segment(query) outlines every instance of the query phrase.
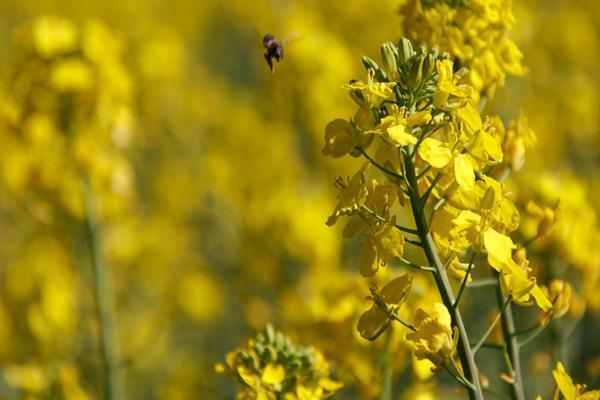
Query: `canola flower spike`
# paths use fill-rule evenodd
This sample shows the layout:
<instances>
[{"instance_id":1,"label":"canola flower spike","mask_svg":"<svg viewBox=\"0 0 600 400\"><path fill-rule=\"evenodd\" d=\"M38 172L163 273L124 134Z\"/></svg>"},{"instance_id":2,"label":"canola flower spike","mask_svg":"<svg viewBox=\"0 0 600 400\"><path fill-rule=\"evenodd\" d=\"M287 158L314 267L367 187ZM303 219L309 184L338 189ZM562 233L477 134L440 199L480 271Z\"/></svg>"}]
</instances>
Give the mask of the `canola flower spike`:
<instances>
[{"instance_id":1,"label":"canola flower spike","mask_svg":"<svg viewBox=\"0 0 600 400\"><path fill-rule=\"evenodd\" d=\"M423 169L424 192L433 194L424 198L425 202L443 198L447 200L441 211L451 214L450 226L444 227L433 221L433 236L445 256L452 252L463 252L469 248L478 251L483 247L487 253L490 265L502 273L504 288L511 294L517 304L530 305L530 297L546 312L552 307L533 279L519 266L512 261L512 251L515 247L509 237L499 233L497 229L510 232L518 227L519 214L505 192L503 185L483 173L485 169L502 163L504 156L500 137L496 131L497 122L491 119L484 122L475 107L468 101L473 95L472 87L461 82L459 76L453 73L451 61L436 51L419 50L407 58L405 65L397 65L396 73L389 73L392 58L400 57L401 49L391 50L390 43L382 45L389 76L397 76L398 82L388 82L387 77L373 73L378 67L375 61L369 59L367 75L369 84L363 87L381 87L375 84L377 79L393 84L394 90L379 91L378 102L369 105L379 121L374 128L362 128L340 119L333 120L326 129L326 148L334 143L345 143L338 152L327 151L333 156L349 154L349 136L371 134L375 136L366 148L377 144L381 147L416 153L419 157L415 159L416 166ZM331 226L341 216L352 217L344 230L344 237L353 237L357 232L364 236L359 264L362 276L373 276L381 266L402 255L405 240L401 234L392 228L392 217L387 213L396 198L389 197L381 221L371 221L361 209L369 197L370 189L367 184L367 163L347 184L340 181L340 202L327 222ZM386 171L382 165L399 165L394 150L388 153L379 151L378 169ZM450 270L455 277L465 276L460 271L461 259L455 259ZM436 68L425 68L423 60L435 60ZM411 84L415 74L419 75L420 84L415 87ZM398 180L394 183L406 191L405 182ZM436 120L433 115L444 116Z\"/></svg>"},{"instance_id":2,"label":"canola flower spike","mask_svg":"<svg viewBox=\"0 0 600 400\"><path fill-rule=\"evenodd\" d=\"M284 335L280 332L275 331L270 324L265 329L249 340L246 347L233 350L226 355L226 365L219 363L215 365L215 372L229 375L242 386L236 398L243 399L322 399L330 396L342 387L341 383L329 377L330 372L329 365L320 352L312 347L300 347L295 345Z\"/></svg>"},{"instance_id":3,"label":"canola flower spike","mask_svg":"<svg viewBox=\"0 0 600 400\"><path fill-rule=\"evenodd\" d=\"M423 248L430 264L447 311L451 308L452 321L445 325L439 312L436 331L439 335L426 340L418 337L415 332L409 334L419 358L429 358L438 365L448 367L445 363L454 350L446 344L455 342L468 378L457 378L469 391L470 398L481 398L480 384L476 380L476 366L471 347L467 348L466 332L447 282L446 273L463 281L462 287L472 278L466 274L476 265L466 260L468 254L485 253L491 267L499 272L499 286L514 304L525 306L536 304L545 313L551 313L553 305L530 272L525 252L518 252L509 235L519 227L520 215L505 184L493 177L508 164L504 152L508 138L503 124L497 116L483 118L477 108L478 92L469 84L464 71L455 71L449 55L421 47L416 52L405 38L396 47L386 42L382 47L383 70L370 58L365 63L369 84L362 88L377 87L374 82L394 84L388 93L379 92L376 102L365 103L365 94L350 93L360 110L368 107L376 123L360 125L349 119L355 137L371 135L371 139L358 149L367 162L377 167L368 172L363 166L355 178L360 176L360 186L342 194L349 195L336 209L329 221L331 225L341 217L348 218L343 237L364 236L359 263L361 275L369 277L377 274L379 267L397 258L402 259L404 243L409 243ZM379 308L375 306L363 313L359 321L359 332L364 338L375 340L390 324L389 308L382 301ZM397 216L390 212L395 206L407 207L407 199L418 230L398 229L419 236L419 242L407 237L394 239L380 233L394 232L392 228ZM396 187L397 197L389 196L376 213L368 202L373 190L379 186L375 173L383 175L392 187ZM348 129L327 129L326 143L348 143ZM507 326L508 303L504 299L498 318ZM546 219L539 231L549 232L553 216L547 213ZM431 321L431 316L421 310L416 321ZM356 204L341 214L341 204ZM369 148L376 148L376 158L369 156ZM428 221L422 216L427 209L431 214ZM431 346L428 340L445 345ZM519 352L511 351L511 358L517 357ZM350 184L343 184L340 189L350 188ZM461 331L460 335L452 333L454 328ZM346 147L342 153L353 155ZM337 126L347 125L335 120ZM368 186L369 176L374 176Z\"/></svg>"}]
</instances>

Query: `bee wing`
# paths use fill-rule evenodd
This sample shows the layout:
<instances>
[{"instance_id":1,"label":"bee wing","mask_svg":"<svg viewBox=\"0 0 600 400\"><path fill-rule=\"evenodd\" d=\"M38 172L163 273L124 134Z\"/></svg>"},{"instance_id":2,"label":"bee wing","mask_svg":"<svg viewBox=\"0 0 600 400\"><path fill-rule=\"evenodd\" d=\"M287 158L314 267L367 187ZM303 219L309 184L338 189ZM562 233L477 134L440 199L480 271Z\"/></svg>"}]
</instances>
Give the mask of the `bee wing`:
<instances>
[{"instance_id":1,"label":"bee wing","mask_svg":"<svg viewBox=\"0 0 600 400\"><path fill-rule=\"evenodd\" d=\"M297 41L301 39L302 37L299 33L295 32L294 32L287 34L283 40L282 39L282 44L284 45L288 45Z\"/></svg>"}]
</instances>

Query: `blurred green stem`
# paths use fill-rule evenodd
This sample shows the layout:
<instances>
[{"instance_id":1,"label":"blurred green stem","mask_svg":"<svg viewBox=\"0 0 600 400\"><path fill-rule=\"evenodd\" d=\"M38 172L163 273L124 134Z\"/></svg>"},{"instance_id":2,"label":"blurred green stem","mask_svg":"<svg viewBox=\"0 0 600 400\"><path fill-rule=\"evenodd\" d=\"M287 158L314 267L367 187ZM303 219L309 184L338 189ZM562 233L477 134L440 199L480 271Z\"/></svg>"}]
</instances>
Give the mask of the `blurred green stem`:
<instances>
[{"instance_id":1,"label":"blurred green stem","mask_svg":"<svg viewBox=\"0 0 600 400\"><path fill-rule=\"evenodd\" d=\"M103 370L103 380L104 398L108 400L120 400L124 398L120 389L118 358L118 350L116 338L113 307L114 301L113 297L111 272L105 262L102 252L102 240L101 225L99 221L97 206L91 190L89 180L84 178L81 183L84 197L85 215L84 223L89 250L94 283L93 287L100 334L100 347Z\"/></svg>"},{"instance_id":2,"label":"blurred green stem","mask_svg":"<svg viewBox=\"0 0 600 400\"><path fill-rule=\"evenodd\" d=\"M388 329L387 331L384 351L381 357L381 367L383 374L383 384L381 393L380 400L392 400L393 398L392 388L393 384L393 378L391 362L391 353L389 348L391 341L391 334L392 330Z\"/></svg>"},{"instance_id":3,"label":"blurred green stem","mask_svg":"<svg viewBox=\"0 0 600 400\"><path fill-rule=\"evenodd\" d=\"M509 303L502 309L507 300L502 291L499 274L496 273L498 281L496 288L497 301L498 307L501 311L501 322L502 330L510 363L510 365L506 365L515 381L511 385L511 396L513 400L525 400L521 369L519 351L519 345L516 339L514 321L511 306Z\"/></svg>"}]
</instances>

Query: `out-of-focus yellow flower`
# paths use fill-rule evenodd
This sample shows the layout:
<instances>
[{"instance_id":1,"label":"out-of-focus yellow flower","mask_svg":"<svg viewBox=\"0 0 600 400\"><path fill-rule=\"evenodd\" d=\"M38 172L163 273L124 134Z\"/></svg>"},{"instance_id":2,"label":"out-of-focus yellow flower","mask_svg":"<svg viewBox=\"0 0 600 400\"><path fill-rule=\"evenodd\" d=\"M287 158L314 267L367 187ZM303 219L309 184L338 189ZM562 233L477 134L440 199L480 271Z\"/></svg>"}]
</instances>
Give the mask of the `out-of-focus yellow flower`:
<instances>
[{"instance_id":1,"label":"out-of-focus yellow flower","mask_svg":"<svg viewBox=\"0 0 600 400\"><path fill-rule=\"evenodd\" d=\"M418 359L427 359L437 366L443 365L449 357L451 357L456 348L457 334L453 334L450 314L446 308L442 303L434 303L432 312L428 313L421 308L417 309L414 320L416 331L408 334L405 337L409 345L413 348L415 355Z\"/></svg>"},{"instance_id":2,"label":"out-of-focus yellow flower","mask_svg":"<svg viewBox=\"0 0 600 400\"><path fill-rule=\"evenodd\" d=\"M64 54L75 50L78 43L78 31L74 23L67 19L57 16L41 17L34 22L31 28L33 45L35 49L42 57L47 58L53 57L57 55Z\"/></svg>"},{"instance_id":3,"label":"out-of-focus yellow flower","mask_svg":"<svg viewBox=\"0 0 600 400\"><path fill-rule=\"evenodd\" d=\"M6 381L9 385L26 391L35 394L41 394L47 390L50 384L50 380L46 372L40 365L32 364L26 364L24 365L13 365L5 367L3 374Z\"/></svg>"},{"instance_id":4,"label":"out-of-focus yellow flower","mask_svg":"<svg viewBox=\"0 0 600 400\"><path fill-rule=\"evenodd\" d=\"M280 398L305 400L326 398L342 387L341 383L329 378L329 365L320 352L313 348L307 348L294 346L289 339L279 332L275 332L270 325L265 328L264 332L258 333L255 338L249 340L247 346L230 352L226 355L227 366L220 364L215 365L215 372L229 374L237 381L242 384L242 389L237 393L236 399L263 399L268 400Z\"/></svg>"},{"instance_id":5,"label":"out-of-focus yellow flower","mask_svg":"<svg viewBox=\"0 0 600 400\"><path fill-rule=\"evenodd\" d=\"M550 312L541 313L541 319L542 323L548 322L550 318L559 318L565 315L569 310L571 302L572 287L569 283L561 280L553 279L548 286L542 286L542 290L547 298L551 301L553 306Z\"/></svg>"}]
</instances>

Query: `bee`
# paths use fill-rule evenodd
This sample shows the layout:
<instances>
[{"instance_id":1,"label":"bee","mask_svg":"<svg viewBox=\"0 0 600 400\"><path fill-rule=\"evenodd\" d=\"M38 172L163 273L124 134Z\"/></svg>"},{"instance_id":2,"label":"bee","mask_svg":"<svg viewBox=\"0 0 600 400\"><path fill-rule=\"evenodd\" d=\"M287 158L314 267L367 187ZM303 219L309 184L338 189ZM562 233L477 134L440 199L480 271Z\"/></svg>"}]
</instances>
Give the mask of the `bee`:
<instances>
[{"instance_id":1,"label":"bee","mask_svg":"<svg viewBox=\"0 0 600 400\"><path fill-rule=\"evenodd\" d=\"M270 34L266 34L262 39L264 48L266 49L264 56L266 61L269 66L271 72L274 74L274 69L273 58L279 63L284 57L284 45L288 44L297 39L297 35L290 35L283 40L278 40L274 35Z\"/></svg>"}]
</instances>

